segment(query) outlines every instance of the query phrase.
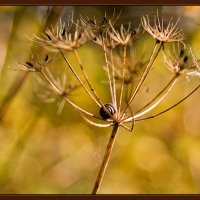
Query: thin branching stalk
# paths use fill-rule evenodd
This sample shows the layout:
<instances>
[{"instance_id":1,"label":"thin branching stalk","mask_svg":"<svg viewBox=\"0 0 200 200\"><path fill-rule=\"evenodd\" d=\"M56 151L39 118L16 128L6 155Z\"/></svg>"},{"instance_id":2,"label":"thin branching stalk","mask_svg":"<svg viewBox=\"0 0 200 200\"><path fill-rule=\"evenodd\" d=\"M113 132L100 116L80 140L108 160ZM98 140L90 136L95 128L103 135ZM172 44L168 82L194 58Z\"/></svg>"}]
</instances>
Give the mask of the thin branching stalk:
<instances>
[{"instance_id":1,"label":"thin branching stalk","mask_svg":"<svg viewBox=\"0 0 200 200\"><path fill-rule=\"evenodd\" d=\"M109 83L110 91L112 102L113 106L114 104L114 99L113 90L111 77L109 67L107 55L106 51L106 47L105 42L103 37L102 35L103 49L105 61L105 65L107 73Z\"/></svg>"},{"instance_id":2,"label":"thin branching stalk","mask_svg":"<svg viewBox=\"0 0 200 200\"><path fill-rule=\"evenodd\" d=\"M64 54L60 48L59 51L62 56L70 69L77 79L83 88L86 92L96 103L100 108L101 106L101 105L98 100L97 101L85 86L81 80L78 75L73 68Z\"/></svg>"},{"instance_id":3,"label":"thin branching stalk","mask_svg":"<svg viewBox=\"0 0 200 200\"><path fill-rule=\"evenodd\" d=\"M163 90L150 101L147 105L143 107L144 108L139 110L141 111L137 111L134 115L135 119L136 118L140 117L149 112L154 108L162 101L163 101L168 94L172 89L176 83L178 78L178 76L174 76L172 79ZM153 105L148 108L147 107L152 104L150 103L153 103ZM145 111L142 111L143 110Z\"/></svg>"},{"instance_id":4,"label":"thin branching stalk","mask_svg":"<svg viewBox=\"0 0 200 200\"><path fill-rule=\"evenodd\" d=\"M113 55L113 51L111 48L110 52L111 50L111 61L112 75L112 80L113 92L114 104L113 104L115 108L117 108L117 104L116 89L115 74L115 69L113 68L115 68L114 64Z\"/></svg>"},{"instance_id":5,"label":"thin branching stalk","mask_svg":"<svg viewBox=\"0 0 200 200\"><path fill-rule=\"evenodd\" d=\"M40 71L41 74L44 78L52 87L59 95L62 95L62 93L59 89L51 80L43 71Z\"/></svg>"},{"instance_id":6,"label":"thin branching stalk","mask_svg":"<svg viewBox=\"0 0 200 200\"><path fill-rule=\"evenodd\" d=\"M40 71L41 74L44 78L52 87L58 94L62 97L73 107L77 110L83 113L92 117L98 118L99 120L99 118L94 115L91 113L81 108L74 103L69 100L66 96L62 95L62 93L54 82L52 81L51 80L43 71Z\"/></svg>"},{"instance_id":7,"label":"thin branching stalk","mask_svg":"<svg viewBox=\"0 0 200 200\"><path fill-rule=\"evenodd\" d=\"M154 98L141 108L134 113L135 115L143 111L144 110L156 100L160 97L160 95L164 93L167 89L168 88L172 85L174 81L178 78L177 75L174 75L172 78L167 84Z\"/></svg>"},{"instance_id":8,"label":"thin branching stalk","mask_svg":"<svg viewBox=\"0 0 200 200\"><path fill-rule=\"evenodd\" d=\"M96 91L93 87L90 81L89 80L87 73L85 71L80 58L77 50L75 48L73 52L77 60L82 71L86 81L90 89L96 98L97 100L101 105L102 107L103 105L103 103L99 97L99 96Z\"/></svg>"},{"instance_id":9,"label":"thin branching stalk","mask_svg":"<svg viewBox=\"0 0 200 200\"><path fill-rule=\"evenodd\" d=\"M122 102L124 87L125 76L125 72L126 58L126 54L127 46L125 45L123 49L123 65L122 76L122 80L120 92L119 103L119 108L118 109L120 113L121 110Z\"/></svg>"},{"instance_id":10,"label":"thin branching stalk","mask_svg":"<svg viewBox=\"0 0 200 200\"><path fill-rule=\"evenodd\" d=\"M108 165L108 164L112 151L115 141L119 126L118 122L117 124L116 122L113 127L113 128L110 139L109 140L103 160L101 165L100 170L96 179L95 184L92 191L92 194L97 194L100 186L102 182L106 169Z\"/></svg>"},{"instance_id":11,"label":"thin branching stalk","mask_svg":"<svg viewBox=\"0 0 200 200\"><path fill-rule=\"evenodd\" d=\"M101 105L104 109L113 120L115 120L115 118L110 114L108 110L104 105L104 104L99 103L93 96L85 86L81 80L78 75L73 68L64 54L60 48L59 51L67 64L71 70L72 72L78 80L81 85L89 96L96 102L99 107L101 107ZM98 117L94 117L96 116L84 110L73 103L68 99L67 101L77 109L82 112L91 116L99 119ZM112 92L111 95L112 97ZM106 58L107 60L107 57Z\"/></svg>"},{"instance_id":12,"label":"thin branching stalk","mask_svg":"<svg viewBox=\"0 0 200 200\"><path fill-rule=\"evenodd\" d=\"M164 43L160 42L156 42L156 43L152 52L150 59L144 72L136 88L127 105L123 113L123 115L124 115L131 104L138 93L143 85L149 73L152 68L153 64L157 57Z\"/></svg>"},{"instance_id":13,"label":"thin branching stalk","mask_svg":"<svg viewBox=\"0 0 200 200\"><path fill-rule=\"evenodd\" d=\"M177 106L188 98L195 92L200 88L200 83L198 86L187 95L182 99L175 104L164 110L163 111L151 116L144 118L139 119L135 119L135 121L141 121L149 119L154 118L172 109Z\"/></svg>"}]
</instances>

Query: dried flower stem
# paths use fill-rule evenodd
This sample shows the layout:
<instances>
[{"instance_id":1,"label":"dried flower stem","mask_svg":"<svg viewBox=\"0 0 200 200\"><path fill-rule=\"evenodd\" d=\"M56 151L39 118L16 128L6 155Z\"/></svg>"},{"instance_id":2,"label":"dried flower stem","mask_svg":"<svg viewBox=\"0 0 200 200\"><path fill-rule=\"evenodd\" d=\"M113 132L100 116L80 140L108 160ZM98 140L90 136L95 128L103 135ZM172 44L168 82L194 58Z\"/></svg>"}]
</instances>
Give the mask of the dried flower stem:
<instances>
[{"instance_id":1,"label":"dried flower stem","mask_svg":"<svg viewBox=\"0 0 200 200\"><path fill-rule=\"evenodd\" d=\"M157 57L159 52L160 52L161 48L162 47L164 43L162 42L157 43L157 41L152 52L150 59L144 72L141 79L140 80L135 90L126 107L124 112L123 113L122 118L125 112L126 113L127 110L138 93L143 85L149 73L152 68L154 62Z\"/></svg>"},{"instance_id":2,"label":"dried flower stem","mask_svg":"<svg viewBox=\"0 0 200 200\"><path fill-rule=\"evenodd\" d=\"M200 83L198 86L187 95L182 99L175 104L166 109L161 112L151 116L144 118L134 120L136 121L141 121L153 118L158 116L172 109L177 106L184 101L189 97L196 91L200 88Z\"/></svg>"},{"instance_id":3,"label":"dried flower stem","mask_svg":"<svg viewBox=\"0 0 200 200\"><path fill-rule=\"evenodd\" d=\"M114 103L113 104L116 109L117 107L117 100L116 97L117 99L116 94L116 88L115 75L115 71L114 66L115 68L113 58L113 52L111 48L110 52L111 50L111 61L112 75L112 81L113 93Z\"/></svg>"},{"instance_id":4,"label":"dried flower stem","mask_svg":"<svg viewBox=\"0 0 200 200\"><path fill-rule=\"evenodd\" d=\"M80 58L78 53L76 49L75 48L73 52L77 60L82 71L86 81L90 89L96 98L97 100L101 105L102 107L103 105L103 103L96 92L89 80L88 76L84 69Z\"/></svg>"},{"instance_id":5,"label":"dried flower stem","mask_svg":"<svg viewBox=\"0 0 200 200\"><path fill-rule=\"evenodd\" d=\"M81 85L89 96L96 102L99 107L101 107L101 105L93 96L88 90L83 83L73 68L64 54L61 50L60 48L59 51L67 64L72 72L80 83Z\"/></svg>"},{"instance_id":6,"label":"dried flower stem","mask_svg":"<svg viewBox=\"0 0 200 200\"><path fill-rule=\"evenodd\" d=\"M137 114L142 111L151 104L164 92L165 92L166 89L174 82L177 77L177 75L174 75L172 78L164 88L150 101L144 106L134 113Z\"/></svg>"},{"instance_id":7,"label":"dried flower stem","mask_svg":"<svg viewBox=\"0 0 200 200\"><path fill-rule=\"evenodd\" d=\"M40 71L41 74L45 79L52 87L59 95L63 95L62 94L61 92L58 88L50 79L43 71Z\"/></svg>"},{"instance_id":8,"label":"dried flower stem","mask_svg":"<svg viewBox=\"0 0 200 200\"><path fill-rule=\"evenodd\" d=\"M51 81L51 79L42 71L40 71L41 74L44 78L52 87L57 93L61 96L73 107L77 110L92 117L98 118L96 116L92 114L81 108L72 102L65 96L62 95L62 93L53 81Z\"/></svg>"},{"instance_id":9,"label":"dried flower stem","mask_svg":"<svg viewBox=\"0 0 200 200\"><path fill-rule=\"evenodd\" d=\"M108 61L106 50L106 47L105 42L103 37L102 36L103 44L103 48L105 61L105 65L108 77L109 84L110 88L110 92L112 101L113 106L114 104L115 99L114 101L114 99L113 90L111 78L110 73Z\"/></svg>"},{"instance_id":10,"label":"dried flower stem","mask_svg":"<svg viewBox=\"0 0 200 200\"><path fill-rule=\"evenodd\" d=\"M156 96L142 108L135 113L134 112L134 117L137 118L147 113L157 106L163 99L164 101L164 99L172 89L177 81L178 77L176 74L170 81ZM157 100L153 105L148 108L147 107L152 104L155 100Z\"/></svg>"},{"instance_id":11,"label":"dried flower stem","mask_svg":"<svg viewBox=\"0 0 200 200\"><path fill-rule=\"evenodd\" d=\"M81 85L89 96L96 102L99 107L103 107L105 111L107 111L110 116L110 118L114 119L114 118L109 112L102 102L99 103L88 90L84 85L83 83L71 65L64 54L61 50L62 49L57 48L59 49L59 51L67 64L73 73L80 83ZM99 118L94 115L93 114L86 111L79 107L75 104L70 101L68 100L70 99L66 99L68 102L69 103L75 108L84 113L88 115L99 119ZM107 56L105 52L105 57L107 65L105 66L109 67L108 66ZM108 70L108 74L110 75L110 72ZM113 98L112 92L111 90L111 95ZM110 81L110 76L109 77L109 83Z\"/></svg>"},{"instance_id":12,"label":"dried flower stem","mask_svg":"<svg viewBox=\"0 0 200 200\"><path fill-rule=\"evenodd\" d=\"M119 105L119 110L118 108L120 114L122 104L122 100L124 88L125 73L126 56L126 54L127 46L125 45L123 49L123 64L122 79L121 88L120 92Z\"/></svg>"},{"instance_id":13,"label":"dried flower stem","mask_svg":"<svg viewBox=\"0 0 200 200\"><path fill-rule=\"evenodd\" d=\"M96 179L96 181L94 187L92 191L92 194L97 194L100 186L102 182L104 176L108 163L113 148L117 133L119 126L118 122L117 124L116 122L113 127L110 139L107 146L106 151L104 155L104 157L101 165L100 170Z\"/></svg>"}]
</instances>

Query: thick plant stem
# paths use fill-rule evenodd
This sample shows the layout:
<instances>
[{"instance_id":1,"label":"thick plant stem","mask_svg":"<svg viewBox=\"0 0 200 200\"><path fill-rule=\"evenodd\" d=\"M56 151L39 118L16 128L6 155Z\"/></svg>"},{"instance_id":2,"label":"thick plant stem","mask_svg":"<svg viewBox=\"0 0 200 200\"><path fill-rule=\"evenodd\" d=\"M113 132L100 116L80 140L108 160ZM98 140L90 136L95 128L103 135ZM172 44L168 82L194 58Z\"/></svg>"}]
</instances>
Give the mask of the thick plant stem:
<instances>
[{"instance_id":1,"label":"thick plant stem","mask_svg":"<svg viewBox=\"0 0 200 200\"><path fill-rule=\"evenodd\" d=\"M94 187L92 191L92 194L97 194L101 184L107 167L112 151L115 141L117 133L119 126L118 122L117 124L116 122L113 127L113 128L110 139L109 140L103 160L101 165L100 170L96 179L96 181Z\"/></svg>"}]
</instances>

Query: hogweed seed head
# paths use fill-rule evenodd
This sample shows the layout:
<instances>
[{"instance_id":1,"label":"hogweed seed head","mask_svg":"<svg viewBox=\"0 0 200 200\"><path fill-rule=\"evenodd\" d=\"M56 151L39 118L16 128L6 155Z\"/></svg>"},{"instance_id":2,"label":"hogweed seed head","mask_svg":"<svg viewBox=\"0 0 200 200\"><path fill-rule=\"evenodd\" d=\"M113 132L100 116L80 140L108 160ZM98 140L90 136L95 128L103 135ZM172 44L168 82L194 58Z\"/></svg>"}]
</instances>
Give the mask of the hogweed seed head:
<instances>
[{"instance_id":1,"label":"hogweed seed head","mask_svg":"<svg viewBox=\"0 0 200 200\"><path fill-rule=\"evenodd\" d=\"M137 54L135 49L131 46L129 48L129 52L127 52L126 61L126 63L123 63L123 55L120 54L122 53L115 53L114 58L114 62L115 66L114 71L115 69L115 78L117 82L121 82L123 78L121 71L123 68L123 66L125 70L124 75L124 84L130 85L128 84L134 84L142 72L144 68L145 64L145 61L138 55ZM108 53L109 57L111 56Z\"/></svg>"},{"instance_id":2,"label":"hogweed seed head","mask_svg":"<svg viewBox=\"0 0 200 200\"><path fill-rule=\"evenodd\" d=\"M149 16L147 15L142 17L141 20L142 25L145 30L154 38L158 41L163 42L181 42L185 39L185 35L183 32L183 30L178 28L177 25L179 21L180 17L179 17L175 23L172 22L173 18L172 16L167 25L168 26L165 26L164 21L164 19L159 17L158 12L157 13L154 17L154 23L152 24L150 23Z\"/></svg>"},{"instance_id":3,"label":"hogweed seed head","mask_svg":"<svg viewBox=\"0 0 200 200\"><path fill-rule=\"evenodd\" d=\"M47 55L43 58L40 58L39 55L32 55L30 61L26 61L25 63L18 63L18 68L14 68L12 69L19 70L20 70L28 72L39 72L43 70L45 68L46 68L49 63L53 61L53 58L50 58L49 55Z\"/></svg>"},{"instance_id":4,"label":"hogweed seed head","mask_svg":"<svg viewBox=\"0 0 200 200\"><path fill-rule=\"evenodd\" d=\"M185 48L179 49L179 46L173 48L173 51L168 51L170 52L164 51L164 61L169 70L178 75L184 75L188 76L195 75L199 76L200 75L200 71L199 66L197 60L194 56L192 52L191 48Z\"/></svg>"},{"instance_id":5,"label":"hogweed seed head","mask_svg":"<svg viewBox=\"0 0 200 200\"><path fill-rule=\"evenodd\" d=\"M51 80L53 84L54 85L55 85L58 90L57 92L54 87L51 86L53 85L47 85L46 82L42 81L43 80L38 79L40 84L38 85L40 85L39 89L43 88L42 91L37 90L35 93L37 97L38 97L44 101L47 102L54 102L60 99L60 100L58 103L58 107L59 107L58 112L59 114L62 112L65 102L64 98L69 97L70 94L75 90L80 87L80 84L72 82L68 83L67 82L66 74L64 73L62 76L62 78L59 78L55 79L49 70L46 70L46 72L48 76ZM59 90L59 94L58 92Z\"/></svg>"},{"instance_id":6,"label":"hogweed seed head","mask_svg":"<svg viewBox=\"0 0 200 200\"><path fill-rule=\"evenodd\" d=\"M112 23L114 25L117 21L121 13L121 11L118 16L115 16L115 9L111 18L108 18L106 13L98 23L94 16L93 20L87 17L87 20L85 20L81 15L81 19L82 26L85 32L90 39L94 42L102 46L105 45L109 48L114 48L119 44L109 36L108 31L111 27L110 28L110 23Z\"/></svg>"},{"instance_id":7,"label":"hogweed seed head","mask_svg":"<svg viewBox=\"0 0 200 200\"><path fill-rule=\"evenodd\" d=\"M109 27L108 18L107 20L106 13L105 15L101 20L100 22L97 22L95 18L93 19L91 19L87 17L87 20L86 20L82 17L80 18L83 29L89 38L95 42L97 40L102 40L103 35L108 31Z\"/></svg>"},{"instance_id":8,"label":"hogweed seed head","mask_svg":"<svg viewBox=\"0 0 200 200\"><path fill-rule=\"evenodd\" d=\"M103 47L104 45L108 48L110 49L114 49L115 47L119 45L119 42L111 38L109 34L107 32L104 34L104 38L100 37L93 36L93 40L92 41L97 44Z\"/></svg>"},{"instance_id":9,"label":"hogweed seed head","mask_svg":"<svg viewBox=\"0 0 200 200\"><path fill-rule=\"evenodd\" d=\"M108 32L110 36L110 37L117 42L122 45L127 45L130 41L132 34L131 30L131 26L130 21L127 28L127 30L122 23L122 25L121 25L119 30L116 30L113 26L110 20L109 22L111 29L110 28Z\"/></svg>"},{"instance_id":10,"label":"hogweed seed head","mask_svg":"<svg viewBox=\"0 0 200 200\"><path fill-rule=\"evenodd\" d=\"M85 44L88 40L88 38L85 33L79 26L79 20L76 21L76 23L71 22L71 24L68 23L67 26L64 21L63 23L60 19L60 22L56 29L52 26L50 31L48 28L45 32L41 37L35 36L35 42L39 43L40 45L44 47L48 50L53 51L58 51L58 49L68 50L70 51L78 48ZM71 29L75 28L74 29L74 30Z\"/></svg>"}]
</instances>

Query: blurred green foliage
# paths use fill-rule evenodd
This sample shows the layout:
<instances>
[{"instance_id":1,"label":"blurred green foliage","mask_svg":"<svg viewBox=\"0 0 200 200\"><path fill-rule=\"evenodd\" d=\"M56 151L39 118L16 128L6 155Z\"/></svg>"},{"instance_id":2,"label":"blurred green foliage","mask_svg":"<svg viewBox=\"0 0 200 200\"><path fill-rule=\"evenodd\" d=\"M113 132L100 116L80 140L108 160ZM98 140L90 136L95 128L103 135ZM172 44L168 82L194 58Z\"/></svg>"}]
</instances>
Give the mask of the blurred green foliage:
<instances>
[{"instance_id":1,"label":"blurred green foliage","mask_svg":"<svg viewBox=\"0 0 200 200\"><path fill-rule=\"evenodd\" d=\"M0 122L0 193L30 194L87 194L91 192L110 134L111 128L104 129L91 126L86 123L73 108L66 104L61 115L57 115L57 103L44 103L34 95L33 91L38 84L33 74L29 74L19 91L7 109ZM132 134L120 128L109 165L104 178L100 193L131 194L160 194L200 193L200 107L199 100L200 96L199 91L182 104L164 115L136 124ZM37 6L30 7L0 6L0 36L1 59L0 64L2 68L7 50L7 62L9 66L15 66L17 62L24 62L29 57L32 50L32 43L26 36L31 37L39 31L46 11ZM110 99L106 83L106 78L103 68L104 64L102 51L97 45L89 43L78 50L85 67L96 89L106 102ZM138 105L148 100L158 89L159 85L170 79L170 73L166 72L163 61L159 59L155 64L155 77L149 77L147 81L149 85L148 93L146 88L139 98ZM159 107L151 112L155 113L170 105L193 88L197 82L195 79L186 81L180 81L179 86L175 88L168 98ZM138 22L141 15L156 10L156 7L129 6L122 8L122 23L129 20ZM102 16L105 11L113 11L111 7L98 6L90 7L70 6L64 15L68 16L72 9L77 17L86 13L90 16ZM12 71L6 67L6 72L2 75L0 97L2 102L14 81L22 72ZM73 101L95 113L99 112L97 108L82 90L78 89L69 96ZM188 39L195 49L195 53L199 58L200 27L196 23L194 30L188 34ZM150 37L145 35L143 40L137 41L137 49L143 53L144 45L149 46L145 50L145 58L151 53L148 51L154 42ZM62 59L57 55L56 60L57 65L50 66L52 71L59 75L66 69ZM190 10L183 7L177 7L172 14L176 14L177 9L187 12L195 12L195 8ZM68 53L69 58L73 65L77 65L72 55ZM19 20L17 24L13 24L16 11ZM158 10L168 11L166 6L161 6ZM12 30L15 25L13 36L9 37ZM72 79L68 69L68 80ZM115 8L120 10L121 6ZM186 19L189 15L184 15Z\"/></svg>"}]
</instances>

